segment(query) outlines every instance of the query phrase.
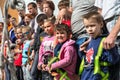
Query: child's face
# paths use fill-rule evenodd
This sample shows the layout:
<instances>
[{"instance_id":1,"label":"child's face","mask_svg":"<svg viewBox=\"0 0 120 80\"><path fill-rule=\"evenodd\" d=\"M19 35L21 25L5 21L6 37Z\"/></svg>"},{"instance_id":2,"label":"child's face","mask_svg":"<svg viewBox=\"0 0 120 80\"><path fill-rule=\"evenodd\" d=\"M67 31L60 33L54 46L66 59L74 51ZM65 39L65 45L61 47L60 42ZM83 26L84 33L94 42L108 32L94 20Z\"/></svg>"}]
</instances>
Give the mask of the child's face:
<instances>
[{"instance_id":1,"label":"child's face","mask_svg":"<svg viewBox=\"0 0 120 80\"><path fill-rule=\"evenodd\" d=\"M16 31L16 37L20 39L22 39L23 38L22 29L19 29L19 27Z\"/></svg>"},{"instance_id":2,"label":"child's face","mask_svg":"<svg viewBox=\"0 0 120 80\"><path fill-rule=\"evenodd\" d=\"M68 38L67 33L65 30L60 31L56 30L56 37L58 42L61 43L65 42Z\"/></svg>"},{"instance_id":3,"label":"child's face","mask_svg":"<svg viewBox=\"0 0 120 80\"><path fill-rule=\"evenodd\" d=\"M29 17L25 16L25 24L28 25L30 24L31 19Z\"/></svg>"},{"instance_id":4,"label":"child's face","mask_svg":"<svg viewBox=\"0 0 120 80\"><path fill-rule=\"evenodd\" d=\"M91 37L95 38L100 35L101 35L101 30L103 29L101 29L103 25L102 24L97 22L96 20L92 19L84 19L83 22L84 20L84 24L87 32Z\"/></svg>"},{"instance_id":5,"label":"child's face","mask_svg":"<svg viewBox=\"0 0 120 80\"><path fill-rule=\"evenodd\" d=\"M44 25L44 29L45 33L47 33L49 35L53 35L54 33L54 25L49 21L46 22L45 21L43 27Z\"/></svg>"},{"instance_id":6,"label":"child's face","mask_svg":"<svg viewBox=\"0 0 120 80\"><path fill-rule=\"evenodd\" d=\"M30 31L29 31L26 29L22 29L22 33L23 33L25 39L30 39L31 37L30 38L31 34L30 36Z\"/></svg>"}]
</instances>

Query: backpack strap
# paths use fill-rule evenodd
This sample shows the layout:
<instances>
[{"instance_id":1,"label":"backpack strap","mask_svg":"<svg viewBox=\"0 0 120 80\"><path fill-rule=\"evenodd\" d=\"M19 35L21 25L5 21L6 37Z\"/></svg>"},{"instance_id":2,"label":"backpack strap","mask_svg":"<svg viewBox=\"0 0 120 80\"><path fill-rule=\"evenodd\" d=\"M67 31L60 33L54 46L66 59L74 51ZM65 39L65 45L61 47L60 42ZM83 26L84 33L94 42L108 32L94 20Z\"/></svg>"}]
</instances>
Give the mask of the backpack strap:
<instances>
[{"instance_id":1,"label":"backpack strap","mask_svg":"<svg viewBox=\"0 0 120 80\"><path fill-rule=\"evenodd\" d=\"M82 61L79 68L79 73L77 74L81 75L84 69L84 65L85 63L84 58L83 56Z\"/></svg>"},{"instance_id":2,"label":"backpack strap","mask_svg":"<svg viewBox=\"0 0 120 80\"><path fill-rule=\"evenodd\" d=\"M66 80L70 80L71 79L67 76L67 72L60 70L62 69L58 69L56 70L58 74L59 73L61 75L59 80L63 80L65 77ZM49 61L48 66L49 68L51 64L57 61L59 61L60 57L59 59L60 55L59 53L58 57L54 57Z\"/></svg>"},{"instance_id":3,"label":"backpack strap","mask_svg":"<svg viewBox=\"0 0 120 80\"><path fill-rule=\"evenodd\" d=\"M101 71L100 66L107 66L111 65L107 62L103 62L99 60L102 54L103 50L103 44L102 46L103 43L102 42L106 39L104 38L103 37L98 48L97 55L95 56L94 65L94 74L98 74L97 73L101 75L102 76L102 80L107 80L109 75L109 73L106 73L105 75L105 73ZM81 75L84 69L84 65L85 63L84 58L83 56L82 61L79 68L79 75Z\"/></svg>"},{"instance_id":4,"label":"backpack strap","mask_svg":"<svg viewBox=\"0 0 120 80\"><path fill-rule=\"evenodd\" d=\"M106 39L104 38L103 37L98 48L97 55L95 56L94 65L94 74L100 74L102 76L102 80L107 80L109 76L109 75L108 71L107 73L105 73L102 71L101 71L100 67L103 66L108 66L111 65L107 62L104 62L100 61L100 57L102 56L103 48L103 43L102 42Z\"/></svg>"}]
</instances>

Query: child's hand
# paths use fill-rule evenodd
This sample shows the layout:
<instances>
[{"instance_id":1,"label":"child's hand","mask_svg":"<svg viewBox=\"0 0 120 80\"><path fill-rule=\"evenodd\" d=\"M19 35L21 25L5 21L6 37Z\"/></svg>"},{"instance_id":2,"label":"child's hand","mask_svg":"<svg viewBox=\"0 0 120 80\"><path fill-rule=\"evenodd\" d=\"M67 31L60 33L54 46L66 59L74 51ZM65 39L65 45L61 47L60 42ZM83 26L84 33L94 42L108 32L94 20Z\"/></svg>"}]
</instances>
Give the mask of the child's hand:
<instances>
[{"instance_id":1,"label":"child's hand","mask_svg":"<svg viewBox=\"0 0 120 80\"><path fill-rule=\"evenodd\" d=\"M22 40L21 39L17 39L16 42L16 44L22 44Z\"/></svg>"},{"instance_id":2,"label":"child's hand","mask_svg":"<svg viewBox=\"0 0 120 80\"><path fill-rule=\"evenodd\" d=\"M15 49L15 53L22 53L22 50L19 49Z\"/></svg>"},{"instance_id":3,"label":"child's hand","mask_svg":"<svg viewBox=\"0 0 120 80\"><path fill-rule=\"evenodd\" d=\"M32 65L29 65L28 68L29 71L31 71Z\"/></svg>"},{"instance_id":4,"label":"child's hand","mask_svg":"<svg viewBox=\"0 0 120 80\"><path fill-rule=\"evenodd\" d=\"M51 72L51 67L46 66L45 68L47 72L48 71L50 74Z\"/></svg>"},{"instance_id":5,"label":"child's hand","mask_svg":"<svg viewBox=\"0 0 120 80\"><path fill-rule=\"evenodd\" d=\"M86 41L81 45L80 46L80 51L82 51L86 53L86 48L89 43L91 39L90 37L87 41Z\"/></svg>"},{"instance_id":6,"label":"child's hand","mask_svg":"<svg viewBox=\"0 0 120 80\"><path fill-rule=\"evenodd\" d=\"M42 64L42 66L41 66L43 71L46 71L46 66L48 65Z\"/></svg>"},{"instance_id":7,"label":"child's hand","mask_svg":"<svg viewBox=\"0 0 120 80\"><path fill-rule=\"evenodd\" d=\"M41 65L38 64L37 68L39 69L37 70L41 70L41 68L42 70Z\"/></svg>"}]
</instances>

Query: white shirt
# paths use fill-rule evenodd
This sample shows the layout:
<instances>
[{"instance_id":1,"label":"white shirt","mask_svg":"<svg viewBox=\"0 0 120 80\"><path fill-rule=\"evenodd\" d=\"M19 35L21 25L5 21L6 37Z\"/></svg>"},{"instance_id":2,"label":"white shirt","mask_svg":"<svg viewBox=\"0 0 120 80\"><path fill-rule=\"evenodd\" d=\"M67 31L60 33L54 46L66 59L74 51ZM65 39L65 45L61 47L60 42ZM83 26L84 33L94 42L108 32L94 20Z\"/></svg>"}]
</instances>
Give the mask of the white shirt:
<instances>
[{"instance_id":1,"label":"white shirt","mask_svg":"<svg viewBox=\"0 0 120 80\"><path fill-rule=\"evenodd\" d=\"M120 15L120 0L96 0L95 2L95 6L102 9L102 15L105 20L110 18L116 15Z\"/></svg>"}]
</instances>

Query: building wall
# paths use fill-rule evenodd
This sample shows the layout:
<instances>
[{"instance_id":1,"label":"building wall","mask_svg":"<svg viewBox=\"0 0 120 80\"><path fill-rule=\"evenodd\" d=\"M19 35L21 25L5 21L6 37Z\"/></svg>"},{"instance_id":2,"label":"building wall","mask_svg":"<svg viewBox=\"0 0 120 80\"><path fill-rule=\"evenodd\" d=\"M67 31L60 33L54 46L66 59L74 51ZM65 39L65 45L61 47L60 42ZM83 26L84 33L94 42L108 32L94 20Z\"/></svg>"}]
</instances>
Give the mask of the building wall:
<instances>
[{"instance_id":1,"label":"building wall","mask_svg":"<svg viewBox=\"0 0 120 80\"><path fill-rule=\"evenodd\" d=\"M15 9L14 10L10 8L8 9L8 14L10 14L11 16L17 18L17 21L18 21L18 13L17 13L17 10ZM2 10L2 12L4 12L4 3L5 3L5 0L0 0L0 6ZM4 14L4 13L3 13ZM4 15L3 16L4 16Z\"/></svg>"}]
</instances>

